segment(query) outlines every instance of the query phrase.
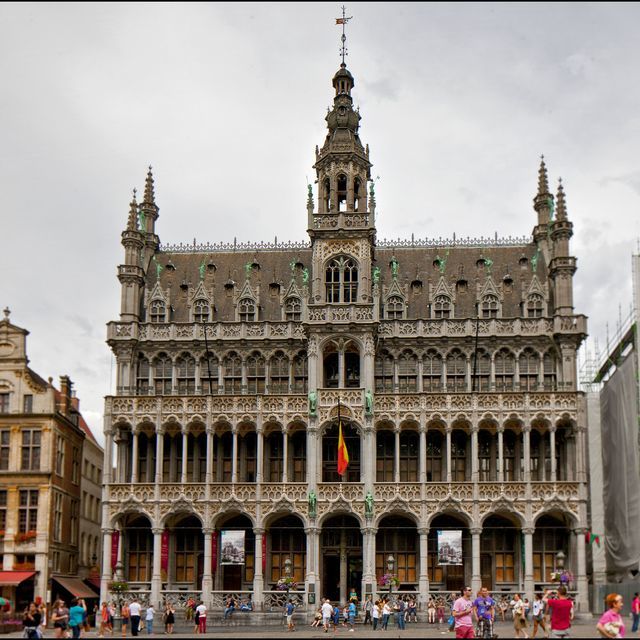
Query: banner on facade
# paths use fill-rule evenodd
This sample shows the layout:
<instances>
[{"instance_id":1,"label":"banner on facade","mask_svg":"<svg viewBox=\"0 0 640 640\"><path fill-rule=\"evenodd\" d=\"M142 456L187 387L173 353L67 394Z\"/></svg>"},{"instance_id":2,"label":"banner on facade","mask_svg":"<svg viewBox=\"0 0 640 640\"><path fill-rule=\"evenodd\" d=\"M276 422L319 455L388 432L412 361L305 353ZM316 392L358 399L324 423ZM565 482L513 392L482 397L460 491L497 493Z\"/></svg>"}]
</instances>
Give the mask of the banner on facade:
<instances>
[{"instance_id":1,"label":"banner on facade","mask_svg":"<svg viewBox=\"0 0 640 640\"><path fill-rule=\"evenodd\" d=\"M112 532L111 547L111 567L112 571L114 570L118 560L119 539L120 533L117 529Z\"/></svg>"},{"instance_id":2,"label":"banner on facade","mask_svg":"<svg viewBox=\"0 0 640 640\"><path fill-rule=\"evenodd\" d=\"M438 565L462 565L462 530L437 530L437 541Z\"/></svg>"},{"instance_id":3,"label":"banner on facade","mask_svg":"<svg viewBox=\"0 0 640 640\"><path fill-rule=\"evenodd\" d=\"M218 536L218 532L214 530L212 533L211 545L212 545L211 549L212 553L211 564L211 569L212 575L216 575L217 563Z\"/></svg>"},{"instance_id":4,"label":"banner on facade","mask_svg":"<svg viewBox=\"0 0 640 640\"><path fill-rule=\"evenodd\" d=\"M169 548L169 532L165 528L161 535L161 571L168 572Z\"/></svg>"},{"instance_id":5,"label":"banner on facade","mask_svg":"<svg viewBox=\"0 0 640 640\"><path fill-rule=\"evenodd\" d=\"M245 530L223 530L221 533L221 565L229 565L244 564L245 560Z\"/></svg>"}]
</instances>

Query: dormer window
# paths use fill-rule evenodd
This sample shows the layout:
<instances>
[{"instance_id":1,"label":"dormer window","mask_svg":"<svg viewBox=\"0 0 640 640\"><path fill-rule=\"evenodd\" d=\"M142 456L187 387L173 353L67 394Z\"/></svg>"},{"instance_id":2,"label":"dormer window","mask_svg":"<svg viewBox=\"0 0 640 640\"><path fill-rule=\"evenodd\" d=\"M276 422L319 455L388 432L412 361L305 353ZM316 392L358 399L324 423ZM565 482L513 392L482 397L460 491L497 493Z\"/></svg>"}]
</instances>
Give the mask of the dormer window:
<instances>
[{"instance_id":1,"label":"dormer window","mask_svg":"<svg viewBox=\"0 0 640 640\"><path fill-rule=\"evenodd\" d=\"M356 262L350 258L341 257L333 259L328 263L325 274L326 292L326 301L329 303L351 303L356 302L357 297L358 279L358 268Z\"/></svg>"},{"instance_id":2,"label":"dormer window","mask_svg":"<svg viewBox=\"0 0 640 640\"><path fill-rule=\"evenodd\" d=\"M434 312L433 317L436 319L445 319L451 317L451 300L448 296L444 295L439 295L435 297L434 306Z\"/></svg>"},{"instance_id":3,"label":"dormer window","mask_svg":"<svg viewBox=\"0 0 640 640\"><path fill-rule=\"evenodd\" d=\"M166 304L162 301L156 300L151 302L150 307L150 319L152 323L162 323L166 322Z\"/></svg>"},{"instance_id":4,"label":"dormer window","mask_svg":"<svg viewBox=\"0 0 640 640\"><path fill-rule=\"evenodd\" d=\"M386 308L386 318L389 320L402 319L404 311L404 303L401 297L397 296L390 296L387 301Z\"/></svg>"},{"instance_id":5,"label":"dormer window","mask_svg":"<svg viewBox=\"0 0 640 640\"><path fill-rule=\"evenodd\" d=\"M239 301L239 320L242 322L255 322L255 309L256 309L254 300L249 298L245 298Z\"/></svg>"},{"instance_id":6,"label":"dormer window","mask_svg":"<svg viewBox=\"0 0 640 640\"><path fill-rule=\"evenodd\" d=\"M209 322L209 313L210 307L208 302L204 299L200 299L195 301L193 307L194 321L198 323Z\"/></svg>"},{"instance_id":7,"label":"dormer window","mask_svg":"<svg viewBox=\"0 0 640 640\"><path fill-rule=\"evenodd\" d=\"M528 297L527 302L527 318L539 318L543 316L544 305L544 301L541 295L537 294L533 294Z\"/></svg>"},{"instance_id":8,"label":"dormer window","mask_svg":"<svg viewBox=\"0 0 640 640\"><path fill-rule=\"evenodd\" d=\"M296 322L301 320L301 302L299 298L295 297L290 297L285 302L285 317L286 321L294 321Z\"/></svg>"},{"instance_id":9,"label":"dormer window","mask_svg":"<svg viewBox=\"0 0 640 640\"><path fill-rule=\"evenodd\" d=\"M494 295L487 295L482 299L482 303L481 307L482 311L482 318L498 318L499 303L498 298Z\"/></svg>"}]
</instances>

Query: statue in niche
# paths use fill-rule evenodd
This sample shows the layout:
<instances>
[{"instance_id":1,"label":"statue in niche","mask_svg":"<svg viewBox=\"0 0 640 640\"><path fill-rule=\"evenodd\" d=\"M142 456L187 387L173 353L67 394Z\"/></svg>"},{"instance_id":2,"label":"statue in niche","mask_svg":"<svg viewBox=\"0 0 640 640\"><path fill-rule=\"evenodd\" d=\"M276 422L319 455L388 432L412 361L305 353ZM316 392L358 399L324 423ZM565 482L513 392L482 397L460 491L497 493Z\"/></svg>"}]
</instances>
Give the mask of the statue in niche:
<instances>
[{"instance_id":1,"label":"statue in niche","mask_svg":"<svg viewBox=\"0 0 640 640\"><path fill-rule=\"evenodd\" d=\"M374 501L372 493L370 491L366 493L365 502L365 516L369 517L373 516L374 512Z\"/></svg>"},{"instance_id":2,"label":"statue in niche","mask_svg":"<svg viewBox=\"0 0 640 640\"><path fill-rule=\"evenodd\" d=\"M309 416L317 416L317 393L314 391L310 391L308 395L309 409Z\"/></svg>"},{"instance_id":3,"label":"statue in niche","mask_svg":"<svg viewBox=\"0 0 640 640\"><path fill-rule=\"evenodd\" d=\"M310 518L315 518L317 513L317 497L315 491L311 490L308 496L308 514Z\"/></svg>"},{"instance_id":4,"label":"statue in niche","mask_svg":"<svg viewBox=\"0 0 640 640\"><path fill-rule=\"evenodd\" d=\"M371 391L370 390L366 390L365 395L365 409L366 415L372 416L373 412L373 395Z\"/></svg>"}]
</instances>

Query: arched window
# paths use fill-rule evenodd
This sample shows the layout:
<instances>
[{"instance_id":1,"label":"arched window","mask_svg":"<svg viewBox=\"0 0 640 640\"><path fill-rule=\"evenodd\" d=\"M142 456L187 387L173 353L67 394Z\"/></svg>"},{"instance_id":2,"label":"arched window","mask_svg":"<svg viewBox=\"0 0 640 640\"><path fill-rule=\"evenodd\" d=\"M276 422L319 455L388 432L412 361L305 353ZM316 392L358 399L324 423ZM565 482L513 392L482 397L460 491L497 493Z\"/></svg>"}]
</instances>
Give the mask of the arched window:
<instances>
[{"instance_id":1,"label":"arched window","mask_svg":"<svg viewBox=\"0 0 640 640\"><path fill-rule=\"evenodd\" d=\"M400 434L400 482L418 482L419 449L419 437L417 432L410 430L403 430Z\"/></svg>"},{"instance_id":2,"label":"arched window","mask_svg":"<svg viewBox=\"0 0 640 640\"><path fill-rule=\"evenodd\" d=\"M141 354L139 354L137 363L136 374L136 395L149 395L149 382L150 368L148 359Z\"/></svg>"},{"instance_id":3,"label":"arched window","mask_svg":"<svg viewBox=\"0 0 640 640\"><path fill-rule=\"evenodd\" d=\"M451 478L453 482L463 482L469 479L467 476L467 433L458 429L451 434Z\"/></svg>"},{"instance_id":4,"label":"arched window","mask_svg":"<svg viewBox=\"0 0 640 640\"><path fill-rule=\"evenodd\" d=\"M401 393L412 393L417 391L418 366L417 357L412 351L405 351L400 356L398 363L399 391Z\"/></svg>"},{"instance_id":5,"label":"arched window","mask_svg":"<svg viewBox=\"0 0 640 640\"><path fill-rule=\"evenodd\" d=\"M256 308L254 299L248 298L244 298L240 300L238 305L239 315L239 320L243 322L251 322L255 321L255 312Z\"/></svg>"},{"instance_id":6,"label":"arched window","mask_svg":"<svg viewBox=\"0 0 640 640\"><path fill-rule=\"evenodd\" d=\"M404 314L404 302L401 297L397 296L392 296L387 299L386 306L386 319L391 320L402 319Z\"/></svg>"},{"instance_id":7,"label":"arched window","mask_svg":"<svg viewBox=\"0 0 640 640\"><path fill-rule=\"evenodd\" d=\"M451 300L448 296L444 295L438 295L435 299L433 307L433 317L436 319L443 319L452 317L451 310L452 306L451 304Z\"/></svg>"},{"instance_id":8,"label":"arched window","mask_svg":"<svg viewBox=\"0 0 640 640\"><path fill-rule=\"evenodd\" d=\"M478 457L479 463L478 467L479 477L479 481L484 482L495 481L496 477L495 470L495 453L492 433L486 430L481 430L478 434Z\"/></svg>"},{"instance_id":9,"label":"arched window","mask_svg":"<svg viewBox=\"0 0 640 640\"><path fill-rule=\"evenodd\" d=\"M354 211L359 212L361 211L360 202L362 194L361 189L362 184L360 178L355 178L354 183Z\"/></svg>"},{"instance_id":10,"label":"arched window","mask_svg":"<svg viewBox=\"0 0 640 640\"><path fill-rule=\"evenodd\" d=\"M393 392L394 386L394 361L392 356L387 351L383 351L376 355L374 368L375 370L375 388L377 393Z\"/></svg>"},{"instance_id":11,"label":"arched window","mask_svg":"<svg viewBox=\"0 0 640 640\"><path fill-rule=\"evenodd\" d=\"M503 392L514 391L515 359L512 353L507 349L502 349L494 356L495 378L496 391Z\"/></svg>"},{"instance_id":12,"label":"arched window","mask_svg":"<svg viewBox=\"0 0 640 640\"><path fill-rule=\"evenodd\" d=\"M255 352L248 357L246 362L247 370L247 385L248 393L253 394L263 394L265 391L265 361L261 354Z\"/></svg>"},{"instance_id":13,"label":"arched window","mask_svg":"<svg viewBox=\"0 0 640 640\"><path fill-rule=\"evenodd\" d=\"M353 259L346 257L340 257L331 260L328 264L325 271L326 297L326 301L330 303L349 303L356 302L357 298L358 280L358 268L356 263Z\"/></svg>"},{"instance_id":14,"label":"arched window","mask_svg":"<svg viewBox=\"0 0 640 640\"><path fill-rule=\"evenodd\" d=\"M330 193L331 195L330 182L329 178L326 178L323 182L323 197L322 201L324 205L324 212L330 212L331 210Z\"/></svg>"},{"instance_id":15,"label":"arched window","mask_svg":"<svg viewBox=\"0 0 640 640\"><path fill-rule=\"evenodd\" d=\"M218 392L219 376L219 363L218 359L213 353L209 352L201 361L200 366L200 389L202 394L214 394Z\"/></svg>"},{"instance_id":16,"label":"arched window","mask_svg":"<svg viewBox=\"0 0 640 640\"><path fill-rule=\"evenodd\" d=\"M299 430L290 435L289 446L290 453L288 463L288 479L292 482L306 482L306 431Z\"/></svg>"},{"instance_id":17,"label":"arched window","mask_svg":"<svg viewBox=\"0 0 640 640\"><path fill-rule=\"evenodd\" d=\"M440 482L442 478L443 440L443 434L439 431L428 430L426 440L426 473L428 482Z\"/></svg>"},{"instance_id":18,"label":"arched window","mask_svg":"<svg viewBox=\"0 0 640 640\"><path fill-rule=\"evenodd\" d=\"M324 386L327 388L339 388L339 354L334 344L328 344L323 354L324 372Z\"/></svg>"},{"instance_id":19,"label":"arched window","mask_svg":"<svg viewBox=\"0 0 640 640\"><path fill-rule=\"evenodd\" d=\"M191 395L195 394L195 388L196 384L195 375L195 359L188 354L185 354L176 359L176 373L178 392L181 395Z\"/></svg>"},{"instance_id":20,"label":"arched window","mask_svg":"<svg viewBox=\"0 0 640 640\"><path fill-rule=\"evenodd\" d=\"M471 363L472 368L471 373L473 378L471 382L472 389L479 391L489 391L490 387L491 359L489 353L482 349L479 349L473 357L474 359Z\"/></svg>"},{"instance_id":21,"label":"arched window","mask_svg":"<svg viewBox=\"0 0 640 640\"><path fill-rule=\"evenodd\" d=\"M347 211L347 178L344 174L340 174L337 179L337 191L338 211Z\"/></svg>"},{"instance_id":22,"label":"arched window","mask_svg":"<svg viewBox=\"0 0 640 640\"><path fill-rule=\"evenodd\" d=\"M462 392L466 391L466 357L459 350L454 349L447 355L446 366L447 366L446 375L447 390L449 393L454 392Z\"/></svg>"},{"instance_id":23,"label":"arched window","mask_svg":"<svg viewBox=\"0 0 640 640\"><path fill-rule=\"evenodd\" d=\"M308 375L308 361L306 353L301 352L293 358L293 380L292 393L307 393Z\"/></svg>"},{"instance_id":24,"label":"arched window","mask_svg":"<svg viewBox=\"0 0 640 640\"><path fill-rule=\"evenodd\" d=\"M150 303L150 321L153 323L164 323L166 320L166 305L163 301L159 300L155 300Z\"/></svg>"},{"instance_id":25,"label":"arched window","mask_svg":"<svg viewBox=\"0 0 640 640\"><path fill-rule=\"evenodd\" d=\"M527 318L539 318L543 316L544 305L544 301L542 296L538 294L531 294L527 300Z\"/></svg>"},{"instance_id":26,"label":"arched window","mask_svg":"<svg viewBox=\"0 0 640 640\"><path fill-rule=\"evenodd\" d=\"M442 390L442 358L440 354L433 350L429 350L426 354L423 363L423 392L438 392Z\"/></svg>"},{"instance_id":27,"label":"arched window","mask_svg":"<svg viewBox=\"0 0 640 640\"><path fill-rule=\"evenodd\" d=\"M272 431L265 439L265 452L266 456L265 473L266 482L282 482L283 478L283 433L280 431Z\"/></svg>"},{"instance_id":28,"label":"arched window","mask_svg":"<svg viewBox=\"0 0 640 640\"><path fill-rule=\"evenodd\" d=\"M194 302L193 306L194 322L201 323L209 321L209 317L210 307L209 303L203 299L199 299Z\"/></svg>"},{"instance_id":29,"label":"arched window","mask_svg":"<svg viewBox=\"0 0 640 640\"><path fill-rule=\"evenodd\" d=\"M172 383L173 363L171 359L167 354L163 353L159 354L154 363L155 374L154 381L155 395L170 395L172 392Z\"/></svg>"},{"instance_id":30,"label":"arched window","mask_svg":"<svg viewBox=\"0 0 640 640\"><path fill-rule=\"evenodd\" d=\"M345 387L350 388L356 388L360 387L360 354L358 348L353 342L349 342L345 347L344 354L345 378Z\"/></svg>"},{"instance_id":31,"label":"arched window","mask_svg":"<svg viewBox=\"0 0 640 640\"><path fill-rule=\"evenodd\" d=\"M391 430L386 429L376 432L376 481L381 482L394 482L395 440L395 435Z\"/></svg>"},{"instance_id":32,"label":"arched window","mask_svg":"<svg viewBox=\"0 0 640 640\"><path fill-rule=\"evenodd\" d=\"M147 519L142 517L133 517L130 521L126 523L125 546L127 552L123 554L126 564L126 576L129 581L138 582L151 581L152 565L153 543L153 536Z\"/></svg>"},{"instance_id":33,"label":"arched window","mask_svg":"<svg viewBox=\"0 0 640 640\"><path fill-rule=\"evenodd\" d=\"M503 434L503 457L504 481L514 481L519 479L519 472L520 468L519 459L519 448L516 435L512 430L506 429Z\"/></svg>"},{"instance_id":34,"label":"arched window","mask_svg":"<svg viewBox=\"0 0 640 640\"><path fill-rule=\"evenodd\" d=\"M499 302L498 298L494 295L487 295L483 297L481 306L482 312L482 318L497 318L499 309Z\"/></svg>"},{"instance_id":35,"label":"arched window","mask_svg":"<svg viewBox=\"0 0 640 640\"><path fill-rule=\"evenodd\" d=\"M289 358L282 352L277 352L271 359L269 365L269 393L278 394L289 393Z\"/></svg>"},{"instance_id":36,"label":"arched window","mask_svg":"<svg viewBox=\"0 0 640 640\"><path fill-rule=\"evenodd\" d=\"M289 297L285 302L285 321L301 321L301 302L299 298L295 297Z\"/></svg>"},{"instance_id":37,"label":"arched window","mask_svg":"<svg viewBox=\"0 0 640 640\"><path fill-rule=\"evenodd\" d=\"M543 363L544 389L548 391L552 391L556 390L556 364L554 355L550 352L546 352L543 357Z\"/></svg>"},{"instance_id":38,"label":"arched window","mask_svg":"<svg viewBox=\"0 0 640 640\"><path fill-rule=\"evenodd\" d=\"M224 393L232 395L240 394L242 386L242 362L240 357L236 353L232 352L224 359Z\"/></svg>"},{"instance_id":39,"label":"arched window","mask_svg":"<svg viewBox=\"0 0 640 640\"><path fill-rule=\"evenodd\" d=\"M539 355L531 348L527 348L520 354L519 361L519 385L521 391L536 391L538 384L540 369Z\"/></svg>"}]
</instances>

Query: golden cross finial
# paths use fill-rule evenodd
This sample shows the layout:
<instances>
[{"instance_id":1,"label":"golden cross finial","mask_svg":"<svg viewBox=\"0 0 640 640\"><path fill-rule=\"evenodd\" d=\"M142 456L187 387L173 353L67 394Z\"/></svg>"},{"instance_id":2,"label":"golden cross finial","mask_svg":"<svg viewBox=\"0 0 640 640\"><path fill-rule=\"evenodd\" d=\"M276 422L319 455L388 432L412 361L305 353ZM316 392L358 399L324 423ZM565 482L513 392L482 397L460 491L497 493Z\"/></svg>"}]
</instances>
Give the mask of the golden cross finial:
<instances>
[{"instance_id":1,"label":"golden cross finial","mask_svg":"<svg viewBox=\"0 0 640 640\"><path fill-rule=\"evenodd\" d=\"M348 21L352 19L352 16L347 18L346 14L346 10L345 6L342 6L342 18L336 18L336 24L342 25L342 34L341 38L342 44L340 51L342 58L342 66L346 66L345 61L345 56L348 55L346 45L345 47L346 40L345 27Z\"/></svg>"}]
</instances>

